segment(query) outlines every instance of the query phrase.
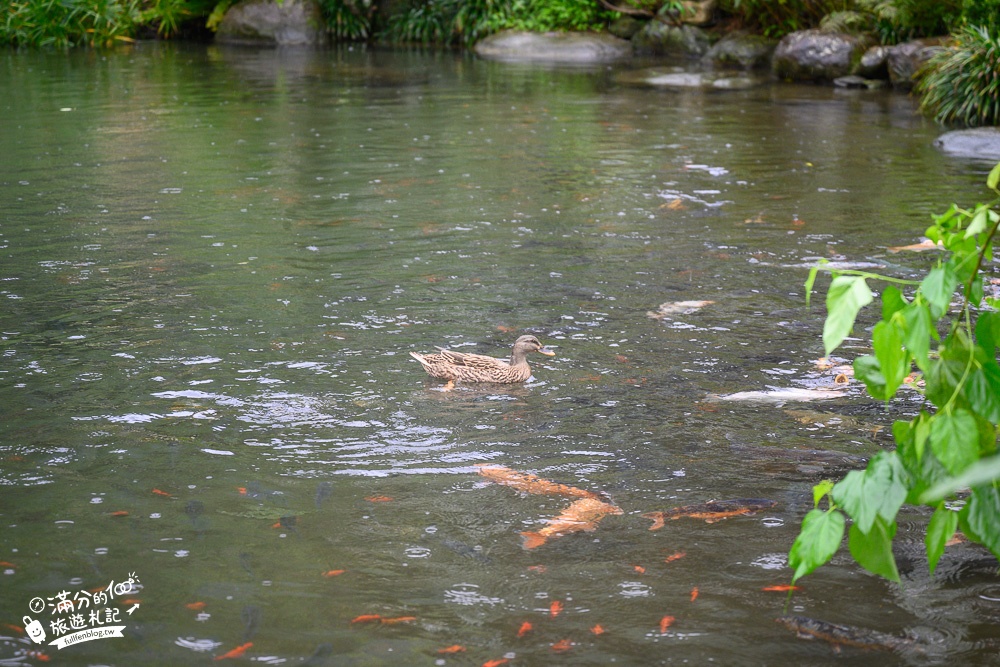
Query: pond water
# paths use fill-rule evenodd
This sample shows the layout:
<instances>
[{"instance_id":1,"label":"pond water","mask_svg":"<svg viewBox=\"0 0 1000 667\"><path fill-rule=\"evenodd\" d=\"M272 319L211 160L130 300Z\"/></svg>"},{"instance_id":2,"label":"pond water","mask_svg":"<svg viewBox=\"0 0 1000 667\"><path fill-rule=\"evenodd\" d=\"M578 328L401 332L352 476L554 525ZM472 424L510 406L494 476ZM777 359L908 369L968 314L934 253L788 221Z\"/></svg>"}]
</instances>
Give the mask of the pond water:
<instances>
[{"instance_id":1,"label":"pond water","mask_svg":"<svg viewBox=\"0 0 1000 667\"><path fill-rule=\"evenodd\" d=\"M907 95L776 84L729 92L672 91L628 85L614 68L555 68L492 63L453 53L247 51L144 44L112 53L3 53L0 59L0 252L1 406L0 663L41 664L22 626L37 619L52 641L58 617L72 628L122 625L124 637L41 648L54 665L204 665L234 650L232 660L279 665L473 665L506 658L512 665L797 664L988 664L1000 629L1000 585L995 558L969 544L951 546L931 579L920 542L927 515L905 511L897 539L902 587L866 574L843 551L792 595L762 589L790 582L786 556L819 479L840 477L892 442L887 426L919 404L911 392L885 409L854 384L822 402L719 400L735 392L833 387L835 371L820 370L823 280L811 309L801 284L818 258L916 276L933 258L885 250L919 241L931 213L982 199L988 165L945 157L931 146L939 130L919 117ZM502 357L524 332L537 335L557 356L532 356L534 378L523 386L442 386L407 354L444 346ZM522 493L477 474L486 462L601 494L622 509L595 527L525 550L520 532L540 530L571 503L566 497ZM804 640L774 621L785 612L909 638L912 646L880 653ZM654 532L644 513L734 497L769 499L773 507L713 523L683 517ZM53 608L65 594L94 604L75 607L85 626ZM867 350L864 325L840 353L849 359ZM660 303L711 301L655 320ZM120 595L97 599L112 582Z\"/></svg>"}]
</instances>

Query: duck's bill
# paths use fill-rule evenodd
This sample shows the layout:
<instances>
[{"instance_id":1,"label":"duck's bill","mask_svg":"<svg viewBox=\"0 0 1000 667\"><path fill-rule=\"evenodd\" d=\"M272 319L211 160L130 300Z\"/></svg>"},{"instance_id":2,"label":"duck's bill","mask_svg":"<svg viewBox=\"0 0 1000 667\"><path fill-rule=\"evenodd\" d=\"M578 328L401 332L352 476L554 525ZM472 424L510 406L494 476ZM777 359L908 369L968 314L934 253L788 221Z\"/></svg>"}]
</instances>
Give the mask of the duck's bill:
<instances>
[{"instance_id":1,"label":"duck's bill","mask_svg":"<svg viewBox=\"0 0 1000 667\"><path fill-rule=\"evenodd\" d=\"M543 347L538 350L539 354L540 353L547 356L555 356L555 352L545 347Z\"/></svg>"}]
</instances>

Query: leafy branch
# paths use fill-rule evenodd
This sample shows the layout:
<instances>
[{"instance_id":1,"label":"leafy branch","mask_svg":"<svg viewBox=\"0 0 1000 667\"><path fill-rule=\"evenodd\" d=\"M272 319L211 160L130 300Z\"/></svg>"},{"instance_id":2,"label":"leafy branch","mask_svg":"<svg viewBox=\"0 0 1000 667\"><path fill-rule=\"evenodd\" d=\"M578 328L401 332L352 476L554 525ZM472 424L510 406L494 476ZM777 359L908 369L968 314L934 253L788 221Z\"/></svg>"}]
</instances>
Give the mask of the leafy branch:
<instances>
[{"instance_id":1,"label":"leafy branch","mask_svg":"<svg viewBox=\"0 0 1000 667\"><path fill-rule=\"evenodd\" d=\"M881 294L882 317L872 330L873 354L856 358L853 370L872 396L887 403L894 397L914 365L925 375L924 404L916 418L892 424L896 450L881 452L872 458L865 470L851 471L840 482L825 481L814 487L814 509L807 514L788 556L794 570L793 582L829 561L839 548L846 530L851 554L865 569L898 583L899 575L891 547L897 528L896 516L904 504L921 505L934 509L926 530L925 545L931 573L958 529L1000 558L1000 456L996 455L1000 405L1000 368L996 355L1000 339L1000 301L984 294L984 267L991 262L1000 221L1000 163L990 171L986 184L998 197L969 210L954 206L936 219L925 235L948 253L919 281L902 280L863 271L835 271L826 298L828 313L822 335L827 356L850 334L860 310L876 300L867 280L887 282ZM811 292L822 265L813 268L806 282L807 292ZM952 313L954 291L961 290L961 305ZM962 495L958 512L944 502L958 497ZM897 286L916 287L909 299ZM827 510L819 508L826 498Z\"/></svg>"}]
</instances>

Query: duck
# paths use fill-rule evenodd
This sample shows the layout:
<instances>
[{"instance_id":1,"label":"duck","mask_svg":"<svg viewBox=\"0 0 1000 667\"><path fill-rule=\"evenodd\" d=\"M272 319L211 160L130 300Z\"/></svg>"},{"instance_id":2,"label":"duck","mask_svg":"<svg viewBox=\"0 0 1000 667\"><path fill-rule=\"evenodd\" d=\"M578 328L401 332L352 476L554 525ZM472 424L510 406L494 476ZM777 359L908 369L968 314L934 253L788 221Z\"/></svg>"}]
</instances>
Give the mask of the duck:
<instances>
[{"instance_id":1,"label":"duck","mask_svg":"<svg viewBox=\"0 0 1000 667\"><path fill-rule=\"evenodd\" d=\"M524 382L531 377L532 372L527 360L528 354L534 351L546 356L554 356L555 352L545 348L535 335L522 335L515 341L509 361L484 355L459 352L439 347L440 353L420 354L411 351L410 355L418 361L430 376L448 381L451 386L456 381L509 384Z\"/></svg>"}]
</instances>

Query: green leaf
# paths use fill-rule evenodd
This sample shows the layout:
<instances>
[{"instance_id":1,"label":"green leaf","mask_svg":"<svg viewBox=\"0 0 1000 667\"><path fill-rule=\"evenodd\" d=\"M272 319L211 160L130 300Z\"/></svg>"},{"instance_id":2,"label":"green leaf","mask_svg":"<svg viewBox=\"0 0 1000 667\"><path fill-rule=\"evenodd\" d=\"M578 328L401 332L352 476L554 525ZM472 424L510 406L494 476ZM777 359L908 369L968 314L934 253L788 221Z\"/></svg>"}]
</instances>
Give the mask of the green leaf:
<instances>
[{"instance_id":1,"label":"green leaf","mask_svg":"<svg viewBox=\"0 0 1000 667\"><path fill-rule=\"evenodd\" d=\"M800 532L789 552L789 565L795 569L792 583L829 561L839 548L842 541L845 528L845 519L843 514L836 510L824 511L813 508L804 518Z\"/></svg>"},{"instance_id":2,"label":"green leaf","mask_svg":"<svg viewBox=\"0 0 1000 667\"><path fill-rule=\"evenodd\" d=\"M921 283L920 290L929 303L932 316L936 319L941 317L947 312L958 281L951 266L947 264L931 270Z\"/></svg>"},{"instance_id":3,"label":"green leaf","mask_svg":"<svg viewBox=\"0 0 1000 667\"><path fill-rule=\"evenodd\" d=\"M975 418L966 410L959 408L949 412L940 412L932 417L930 429L930 444L933 452L950 474L957 475L978 459L979 445L979 433Z\"/></svg>"},{"instance_id":4,"label":"green leaf","mask_svg":"<svg viewBox=\"0 0 1000 667\"><path fill-rule=\"evenodd\" d=\"M971 538L987 547L996 557L1000 559L1000 530L996 527L1000 526L1000 493L992 486L975 487L967 504L960 514L960 524L964 532Z\"/></svg>"},{"instance_id":5,"label":"green leaf","mask_svg":"<svg viewBox=\"0 0 1000 667\"><path fill-rule=\"evenodd\" d=\"M886 390L886 381L881 372L879 361L873 356L866 355L856 358L853 365L855 377L864 383L870 395L878 400L888 400L889 397Z\"/></svg>"},{"instance_id":6,"label":"green leaf","mask_svg":"<svg viewBox=\"0 0 1000 667\"><path fill-rule=\"evenodd\" d=\"M850 471L842 481L835 485L832 494L835 501L854 520L854 524L862 533L869 533L877 517L881 517L887 522L893 522L907 495L909 477L897 453L893 452L881 452L870 461L865 471Z\"/></svg>"},{"instance_id":7,"label":"green leaf","mask_svg":"<svg viewBox=\"0 0 1000 667\"><path fill-rule=\"evenodd\" d=\"M975 368L971 371L963 388L962 392L969 404L970 409L994 423L1000 423L1000 368L995 361L983 361L981 368Z\"/></svg>"},{"instance_id":8,"label":"green leaf","mask_svg":"<svg viewBox=\"0 0 1000 667\"><path fill-rule=\"evenodd\" d=\"M874 327L872 335L873 346L883 380L885 384L883 400L887 401L894 396L910 369L908 354L903 346L903 334L899 327L894 322L882 320Z\"/></svg>"},{"instance_id":9,"label":"green leaf","mask_svg":"<svg viewBox=\"0 0 1000 667\"><path fill-rule=\"evenodd\" d=\"M1000 312L985 312L980 314L975 329L975 334L977 345L983 349L991 359L994 357L996 348L1000 343Z\"/></svg>"},{"instance_id":10,"label":"green leaf","mask_svg":"<svg viewBox=\"0 0 1000 667\"><path fill-rule=\"evenodd\" d=\"M930 349L930 339L938 335L932 325L933 321L928 306L921 300L914 300L901 311L904 323L903 343L921 369L925 370L927 359Z\"/></svg>"},{"instance_id":11,"label":"green leaf","mask_svg":"<svg viewBox=\"0 0 1000 667\"><path fill-rule=\"evenodd\" d=\"M851 332L859 310L873 301L873 295L863 277L854 276L837 276L832 282L827 294L826 304L828 311L823 333L823 340L827 357L835 350Z\"/></svg>"},{"instance_id":12,"label":"green leaf","mask_svg":"<svg viewBox=\"0 0 1000 667\"><path fill-rule=\"evenodd\" d=\"M925 542L928 558L929 569L932 576L949 539L953 536L957 528L959 519L958 512L947 509L942 503L935 511L928 525L925 537Z\"/></svg>"},{"instance_id":13,"label":"green leaf","mask_svg":"<svg viewBox=\"0 0 1000 667\"><path fill-rule=\"evenodd\" d=\"M989 188L996 191L998 187L998 182L1000 182L1000 162L989 172L986 183Z\"/></svg>"},{"instance_id":14,"label":"green leaf","mask_svg":"<svg viewBox=\"0 0 1000 667\"><path fill-rule=\"evenodd\" d=\"M823 480L814 486L813 491L814 507L818 507L821 500L832 491L834 484L833 480Z\"/></svg>"},{"instance_id":15,"label":"green leaf","mask_svg":"<svg viewBox=\"0 0 1000 667\"><path fill-rule=\"evenodd\" d=\"M901 582L892 550L892 540L895 534L897 526L895 521L888 522L880 517L876 519L869 533L861 532L856 523L851 525L849 533L849 548L852 555L858 563L871 572L897 583Z\"/></svg>"},{"instance_id":16,"label":"green leaf","mask_svg":"<svg viewBox=\"0 0 1000 667\"><path fill-rule=\"evenodd\" d=\"M810 270L807 279L804 284L806 305L808 308L811 301L811 296L813 289L820 267L820 265L815 265ZM825 259L824 261L821 263L825 263Z\"/></svg>"},{"instance_id":17,"label":"green leaf","mask_svg":"<svg viewBox=\"0 0 1000 667\"><path fill-rule=\"evenodd\" d=\"M882 304L882 316L883 320L890 320L892 315L906 307L908 304L900 290L893 285L889 285L883 291L881 296Z\"/></svg>"},{"instance_id":18,"label":"green leaf","mask_svg":"<svg viewBox=\"0 0 1000 667\"><path fill-rule=\"evenodd\" d=\"M936 503L950 496L960 489L973 487L991 483L1000 480L1000 456L994 456L981 459L967 469L960 475L948 478L936 484L924 493L920 498L920 502L928 504Z\"/></svg>"},{"instance_id":19,"label":"green leaf","mask_svg":"<svg viewBox=\"0 0 1000 667\"><path fill-rule=\"evenodd\" d=\"M988 224L988 218L989 206L981 205L976 210L969 225L964 234L964 238L967 239L986 231Z\"/></svg>"}]
</instances>

